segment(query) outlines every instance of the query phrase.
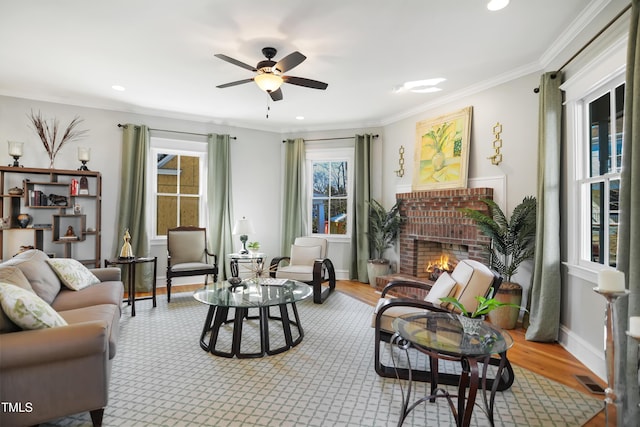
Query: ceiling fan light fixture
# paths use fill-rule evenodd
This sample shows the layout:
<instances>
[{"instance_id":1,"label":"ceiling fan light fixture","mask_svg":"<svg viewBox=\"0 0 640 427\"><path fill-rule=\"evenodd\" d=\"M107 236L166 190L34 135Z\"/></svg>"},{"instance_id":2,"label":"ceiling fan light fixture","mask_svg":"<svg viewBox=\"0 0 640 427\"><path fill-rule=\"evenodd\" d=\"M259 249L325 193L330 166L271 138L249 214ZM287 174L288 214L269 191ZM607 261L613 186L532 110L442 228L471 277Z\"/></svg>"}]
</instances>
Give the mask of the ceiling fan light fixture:
<instances>
[{"instance_id":1,"label":"ceiling fan light fixture","mask_svg":"<svg viewBox=\"0 0 640 427\"><path fill-rule=\"evenodd\" d=\"M283 81L282 77L278 75L271 73L262 73L257 75L253 78L259 88L268 93L272 92L278 89L282 85Z\"/></svg>"},{"instance_id":2,"label":"ceiling fan light fixture","mask_svg":"<svg viewBox=\"0 0 640 427\"><path fill-rule=\"evenodd\" d=\"M500 10L504 8L509 4L509 0L490 0L487 5L488 10L492 11L496 11Z\"/></svg>"}]
</instances>

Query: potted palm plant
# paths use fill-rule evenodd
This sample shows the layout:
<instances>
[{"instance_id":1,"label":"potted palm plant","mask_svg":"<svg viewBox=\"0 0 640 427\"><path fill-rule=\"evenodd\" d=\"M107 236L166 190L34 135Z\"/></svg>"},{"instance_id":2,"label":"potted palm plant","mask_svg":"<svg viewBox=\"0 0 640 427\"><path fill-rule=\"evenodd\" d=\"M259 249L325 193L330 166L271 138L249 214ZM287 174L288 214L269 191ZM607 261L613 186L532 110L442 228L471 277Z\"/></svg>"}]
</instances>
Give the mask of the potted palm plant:
<instances>
[{"instance_id":1,"label":"potted palm plant","mask_svg":"<svg viewBox=\"0 0 640 427\"><path fill-rule=\"evenodd\" d=\"M369 283L372 287L376 287L376 277L388 274L390 263L389 259L384 258L384 254L385 250L392 247L397 238L402 221L399 211L399 206L397 202L387 211L378 201L372 199L368 202L369 206L369 230L368 234L372 258L368 260L367 269Z\"/></svg>"},{"instance_id":2,"label":"potted palm plant","mask_svg":"<svg viewBox=\"0 0 640 427\"><path fill-rule=\"evenodd\" d=\"M509 294L513 295L515 303L520 306L522 291L522 287L518 284L511 281L521 264L525 261L533 258L534 252L536 229L536 214L537 204L534 196L526 196L520 204L515 207L509 220L494 200L486 199L481 200L489 208L489 214L474 209L466 208L460 209L466 216L476 221L477 226L491 241L489 248L491 255L491 267L503 277L503 282L495 298L508 298ZM491 313L488 317L491 322L505 329L514 329L519 315L519 309L512 306Z\"/></svg>"}]
</instances>

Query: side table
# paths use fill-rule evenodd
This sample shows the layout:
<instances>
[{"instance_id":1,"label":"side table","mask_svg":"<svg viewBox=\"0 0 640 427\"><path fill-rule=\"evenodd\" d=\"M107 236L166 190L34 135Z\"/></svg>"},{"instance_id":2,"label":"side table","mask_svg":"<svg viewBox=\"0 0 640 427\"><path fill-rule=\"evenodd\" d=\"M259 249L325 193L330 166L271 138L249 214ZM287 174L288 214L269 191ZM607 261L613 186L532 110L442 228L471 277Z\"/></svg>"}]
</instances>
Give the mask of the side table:
<instances>
[{"instance_id":1,"label":"side table","mask_svg":"<svg viewBox=\"0 0 640 427\"><path fill-rule=\"evenodd\" d=\"M266 254L264 253L255 253L249 252L248 254L232 253L227 255L230 261L230 268L232 277L239 277L239 263L253 263L255 262L260 263L264 261Z\"/></svg>"},{"instance_id":2,"label":"side table","mask_svg":"<svg viewBox=\"0 0 640 427\"><path fill-rule=\"evenodd\" d=\"M128 305L131 305L131 316L135 317L135 301L151 299L153 300L153 307L157 306L156 298L157 292L156 282L157 266L157 257L135 257L131 258L122 258L104 259L104 267L115 266L127 266L127 278L126 282L127 290L127 301ZM152 297L142 297L136 298L135 293L136 293L135 288L136 264L150 263L148 262L153 262L152 291Z\"/></svg>"}]
</instances>

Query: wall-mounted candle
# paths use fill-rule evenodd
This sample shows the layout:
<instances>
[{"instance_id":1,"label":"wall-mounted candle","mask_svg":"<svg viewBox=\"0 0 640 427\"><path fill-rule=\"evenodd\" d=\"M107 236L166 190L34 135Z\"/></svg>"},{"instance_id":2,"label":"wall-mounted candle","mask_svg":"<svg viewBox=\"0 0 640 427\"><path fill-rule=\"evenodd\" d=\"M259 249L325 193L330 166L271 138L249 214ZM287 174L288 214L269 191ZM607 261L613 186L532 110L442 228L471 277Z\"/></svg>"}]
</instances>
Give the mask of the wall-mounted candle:
<instances>
[{"instance_id":1,"label":"wall-mounted candle","mask_svg":"<svg viewBox=\"0 0 640 427\"><path fill-rule=\"evenodd\" d=\"M80 161L88 162L90 159L90 148L86 147L78 147L77 152L79 162Z\"/></svg>"},{"instance_id":2,"label":"wall-mounted candle","mask_svg":"<svg viewBox=\"0 0 640 427\"><path fill-rule=\"evenodd\" d=\"M13 157L21 157L23 154L23 142L12 141L8 141L8 147L9 155Z\"/></svg>"},{"instance_id":3,"label":"wall-mounted candle","mask_svg":"<svg viewBox=\"0 0 640 427\"><path fill-rule=\"evenodd\" d=\"M629 328L628 330L630 335L636 337L640 336L640 316L633 316L629 318Z\"/></svg>"},{"instance_id":4,"label":"wall-mounted candle","mask_svg":"<svg viewBox=\"0 0 640 427\"><path fill-rule=\"evenodd\" d=\"M599 290L604 291L617 292L621 292L625 290L625 278L624 273L616 270L601 270L598 274L598 286Z\"/></svg>"}]
</instances>

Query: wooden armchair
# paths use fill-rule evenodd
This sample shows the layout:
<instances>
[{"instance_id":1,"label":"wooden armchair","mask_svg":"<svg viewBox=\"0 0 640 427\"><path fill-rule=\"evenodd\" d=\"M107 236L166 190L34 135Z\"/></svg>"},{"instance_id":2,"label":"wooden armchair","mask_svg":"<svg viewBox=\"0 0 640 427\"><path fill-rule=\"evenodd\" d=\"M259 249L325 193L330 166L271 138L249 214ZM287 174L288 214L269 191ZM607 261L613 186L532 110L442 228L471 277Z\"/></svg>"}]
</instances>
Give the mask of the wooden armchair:
<instances>
[{"instance_id":1,"label":"wooden armchair","mask_svg":"<svg viewBox=\"0 0 640 427\"><path fill-rule=\"evenodd\" d=\"M169 229L167 230L167 270L166 274L167 282L167 298L170 303L171 295L172 278L179 277L205 275L204 284L206 286L209 274L213 276L213 283L217 281L218 270L217 261L217 256L209 251L207 247L206 232L205 228L189 226L183 226Z\"/></svg>"},{"instance_id":2,"label":"wooden armchair","mask_svg":"<svg viewBox=\"0 0 640 427\"><path fill-rule=\"evenodd\" d=\"M477 303L475 296L486 296L492 287L497 291L502 281L500 276L481 263L474 260L461 260L451 274L444 273L433 286L418 282L402 280L392 281L383 289L381 297L375 309L371 325L375 328L375 346L374 362L375 370L380 376L394 378L398 375L404 379L409 379L409 370L405 368L397 368L397 375L396 370L393 366L384 365L381 360L381 342L389 342L394 332L391 324L396 317L406 314L428 311L449 312L455 312L452 306L440 302L440 298L450 295L458 298L468 310L475 310ZM423 299L401 297L397 298L390 298L386 295L400 288L409 288L427 290L427 296ZM497 388L501 391L509 388L514 380L514 373L508 359ZM459 375L446 373L438 373L439 383L451 385L458 385ZM413 380L429 382L431 373L427 370L422 370L412 369L411 374ZM494 379L487 378L487 387L492 388ZM497 365L500 359L491 358L491 365Z\"/></svg>"},{"instance_id":3,"label":"wooden armchair","mask_svg":"<svg viewBox=\"0 0 640 427\"><path fill-rule=\"evenodd\" d=\"M313 301L317 304L321 304L335 288L336 284L335 269L330 259L326 258L327 250L327 239L316 237L297 237L291 248L291 257L276 257L272 259L270 266L270 273L271 277L292 279L307 283L313 287ZM325 282L328 286L322 287Z\"/></svg>"}]
</instances>

